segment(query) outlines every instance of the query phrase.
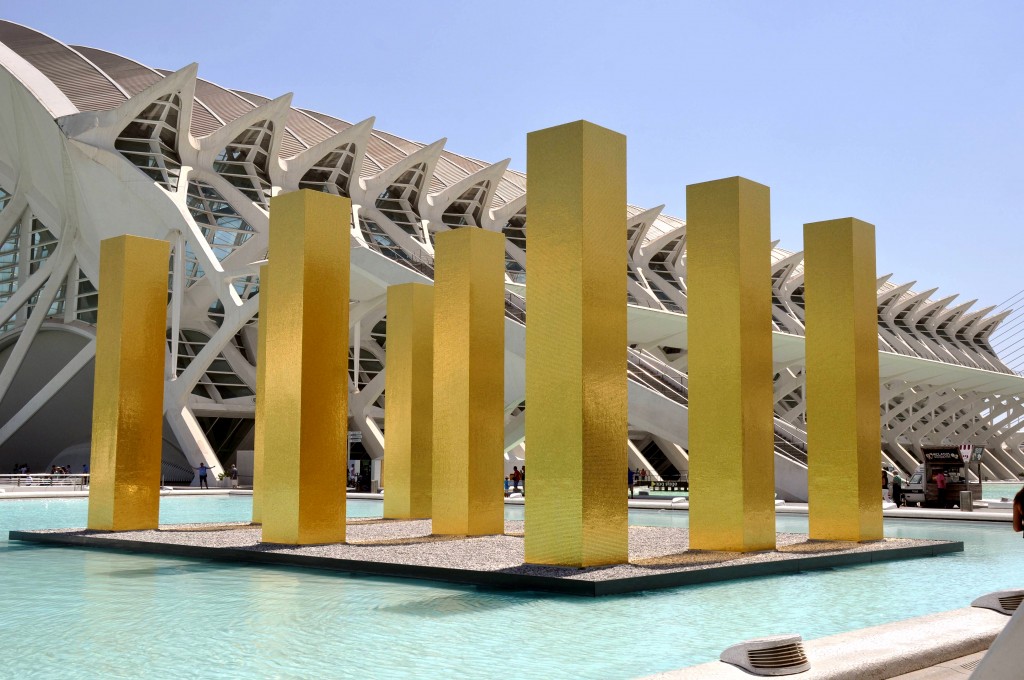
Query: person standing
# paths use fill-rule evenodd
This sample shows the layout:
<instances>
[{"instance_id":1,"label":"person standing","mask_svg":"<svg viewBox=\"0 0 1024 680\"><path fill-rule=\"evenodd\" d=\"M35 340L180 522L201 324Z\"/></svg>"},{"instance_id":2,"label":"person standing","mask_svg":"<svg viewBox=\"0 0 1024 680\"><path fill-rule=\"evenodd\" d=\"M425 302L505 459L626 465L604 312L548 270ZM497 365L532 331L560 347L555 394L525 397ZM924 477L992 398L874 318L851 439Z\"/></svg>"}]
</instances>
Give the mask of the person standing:
<instances>
[{"instance_id":1,"label":"person standing","mask_svg":"<svg viewBox=\"0 0 1024 680\"><path fill-rule=\"evenodd\" d=\"M518 492L521 479L521 474L517 466L514 466L512 474L513 488L513 492Z\"/></svg>"},{"instance_id":2,"label":"person standing","mask_svg":"<svg viewBox=\"0 0 1024 680\"><path fill-rule=\"evenodd\" d=\"M898 470L894 470L892 478L892 500L896 505L898 507L902 507L903 503L902 484L902 480Z\"/></svg>"},{"instance_id":3,"label":"person standing","mask_svg":"<svg viewBox=\"0 0 1024 680\"><path fill-rule=\"evenodd\" d=\"M199 474L199 487L201 490L204 486L209 489L207 478L209 469L205 464L204 460L197 469Z\"/></svg>"},{"instance_id":4,"label":"person standing","mask_svg":"<svg viewBox=\"0 0 1024 680\"><path fill-rule=\"evenodd\" d=\"M232 464L229 476L231 480L231 484L232 488L238 488L238 473L236 465Z\"/></svg>"},{"instance_id":5,"label":"person standing","mask_svg":"<svg viewBox=\"0 0 1024 680\"><path fill-rule=\"evenodd\" d=\"M946 497L947 479L941 469L935 474L934 479L936 484L938 496L938 503L941 508L946 508Z\"/></svg>"},{"instance_id":6,"label":"person standing","mask_svg":"<svg viewBox=\"0 0 1024 680\"><path fill-rule=\"evenodd\" d=\"M628 468L628 477L627 475L630 498L634 498L634 489L635 473L632 468Z\"/></svg>"},{"instance_id":7,"label":"person standing","mask_svg":"<svg viewBox=\"0 0 1024 680\"><path fill-rule=\"evenodd\" d=\"M888 492L888 488L889 484L887 472L884 466L881 471L882 481L882 491L883 501L886 500L886 496Z\"/></svg>"}]
</instances>

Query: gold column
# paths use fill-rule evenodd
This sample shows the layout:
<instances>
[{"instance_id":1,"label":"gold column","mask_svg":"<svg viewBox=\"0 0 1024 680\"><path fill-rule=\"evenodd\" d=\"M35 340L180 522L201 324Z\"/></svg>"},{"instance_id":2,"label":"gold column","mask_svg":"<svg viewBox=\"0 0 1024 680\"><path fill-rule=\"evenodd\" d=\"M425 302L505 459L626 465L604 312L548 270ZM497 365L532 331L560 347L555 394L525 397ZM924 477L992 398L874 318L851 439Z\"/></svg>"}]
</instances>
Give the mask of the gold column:
<instances>
[{"instance_id":1,"label":"gold column","mask_svg":"<svg viewBox=\"0 0 1024 680\"><path fill-rule=\"evenodd\" d=\"M628 562L627 481L628 406L626 368L626 137L582 120L528 134L529 222L527 258L529 319L526 328L526 441L530 467L529 500L526 506L525 554L526 562L580 567Z\"/></svg>"},{"instance_id":2,"label":"gold column","mask_svg":"<svg viewBox=\"0 0 1024 680\"><path fill-rule=\"evenodd\" d=\"M503 534L504 360L504 236L500 233L469 227L439 233L436 238L434 308L432 527L434 534L474 535Z\"/></svg>"},{"instance_id":3,"label":"gold column","mask_svg":"<svg viewBox=\"0 0 1024 680\"><path fill-rule=\"evenodd\" d=\"M883 537L883 522L878 481L881 464L878 405L880 401L874 225L851 218L806 224L804 228L805 251L804 258L806 349L806 391L808 438L809 535L812 539L858 541L877 540Z\"/></svg>"},{"instance_id":4,"label":"gold column","mask_svg":"<svg viewBox=\"0 0 1024 680\"><path fill-rule=\"evenodd\" d=\"M265 399L266 353L266 340L269 323L267 312L269 293L269 265L265 264L260 267L259 282L259 294L257 338L256 395L253 473L252 523L262 523L262 506L265 492L263 468L265 445L266 419Z\"/></svg>"},{"instance_id":5,"label":"gold column","mask_svg":"<svg viewBox=\"0 0 1024 680\"><path fill-rule=\"evenodd\" d=\"M120 531L158 528L162 449L164 371L166 357L167 273L170 245L165 241L125 235L103 240L100 247L100 298L96 331L96 348L88 514L87 527L93 530Z\"/></svg>"},{"instance_id":6,"label":"gold column","mask_svg":"<svg viewBox=\"0 0 1024 680\"><path fill-rule=\"evenodd\" d=\"M348 343L350 199L309 190L303 190L275 196L271 201L270 254L274 276L266 311L271 322L265 331L264 417L262 506L263 542L286 544L309 544L345 541L346 444L348 405L347 373Z\"/></svg>"},{"instance_id":7,"label":"gold column","mask_svg":"<svg viewBox=\"0 0 1024 680\"><path fill-rule=\"evenodd\" d=\"M433 286L410 283L390 286L387 290L387 321L385 391L387 402L385 412L384 518L430 518L432 493L433 401Z\"/></svg>"},{"instance_id":8,"label":"gold column","mask_svg":"<svg viewBox=\"0 0 1024 680\"><path fill-rule=\"evenodd\" d=\"M756 551L775 548L772 331L771 314L769 187L738 177L687 186L687 275L689 406L690 548L707 550Z\"/></svg>"}]
</instances>

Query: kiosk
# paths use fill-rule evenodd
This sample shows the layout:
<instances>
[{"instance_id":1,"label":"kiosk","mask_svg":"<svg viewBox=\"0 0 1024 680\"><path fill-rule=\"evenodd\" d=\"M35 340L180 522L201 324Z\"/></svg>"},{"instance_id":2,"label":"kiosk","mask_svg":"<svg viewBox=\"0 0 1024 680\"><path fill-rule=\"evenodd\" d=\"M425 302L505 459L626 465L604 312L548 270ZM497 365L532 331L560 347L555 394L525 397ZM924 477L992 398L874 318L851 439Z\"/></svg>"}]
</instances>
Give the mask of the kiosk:
<instances>
[{"instance_id":1,"label":"kiosk","mask_svg":"<svg viewBox=\"0 0 1024 680\"><path fill-rule=\"evenodd\" d=\"M951 446L929 446L921 447L925 463L917 469L904 489L904 497L907 503L920 502L923 507L951 507L959 504L960 492L970 490L973 501L980 501L982 496L982 488L980 480L980 462L985 448L979 446L964 448ZM947 481L944 497L941 501L939 491L934 478L941 470ZM970 481L971 464L977 464L976 481Z\"/></svg>"}]
</instances>

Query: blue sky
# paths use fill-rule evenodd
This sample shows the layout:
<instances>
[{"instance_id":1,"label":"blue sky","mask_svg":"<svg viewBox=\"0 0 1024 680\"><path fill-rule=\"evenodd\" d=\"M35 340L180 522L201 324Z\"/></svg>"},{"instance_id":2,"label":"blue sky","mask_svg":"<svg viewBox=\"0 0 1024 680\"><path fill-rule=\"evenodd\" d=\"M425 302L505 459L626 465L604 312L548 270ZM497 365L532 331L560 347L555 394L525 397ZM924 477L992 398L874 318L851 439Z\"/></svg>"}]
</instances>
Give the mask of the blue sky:
<instances>
[{"instance_id":1,"label":"blue sky","mask_svg":"<svg viewBox=\"0 0 1024 680\"><path fill-rule=\"evenodd\" d=\"M179 3L93 2L7 3L0 14L67 42L111 50L155 67L175 69L196 60L202 77L226 86L274 96L293 91L296 104L355 121L374 114L379 128L425 143L447 136L450 150L491 161L511 158L513 168L525 169L525 136L528 131L583 118L627 134L629 147L629 201L647 207L665 203L667 213L685 217L685 184L739 174L772 187L772 232L785 248L801 250L802 223L853 215L877 225L878 274L893 272L895 280L995 305L1024 287L1020 273L1024 163L1024 5L1013 2L635 2L631 3L477 2L229 2Z\"/></svg>"}]
</instances>

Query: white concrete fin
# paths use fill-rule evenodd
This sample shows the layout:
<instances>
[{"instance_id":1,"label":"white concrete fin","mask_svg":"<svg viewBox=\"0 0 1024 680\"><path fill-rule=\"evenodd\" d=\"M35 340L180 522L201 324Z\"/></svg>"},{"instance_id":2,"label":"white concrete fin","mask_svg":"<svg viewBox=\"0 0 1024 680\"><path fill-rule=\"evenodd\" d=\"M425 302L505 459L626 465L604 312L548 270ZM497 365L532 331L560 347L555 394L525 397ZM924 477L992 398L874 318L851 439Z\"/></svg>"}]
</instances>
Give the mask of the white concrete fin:
<instances>
[{"instance_id":1,"label":"white concrete fin","mask_svg":"<svg viewBox=\"0 0 1024 680\"><path fill-rule=\"evenodd\" d=\"M431 223L432 230L436 231L443 226L442 215L454 201L458 200L466 191L481 183L486 183L485 194L482 203L480 227L487 227L494 193L509 164L511 159L505 159L483 168L435 194L425 195L421 194L421 211Z\"/></svg>"},{"instance_id":2,"label":"white concrete fin","mask_svg":"<svg viewBox=\"0 0 1024 680\"><path fill-rule=\"evenodd\" d=\"M262 121L270 121L273 125L267 172L273 184L280 186L281 163L279 157L280 140L285 128L291 106L292 94L288 93L251 110L208 135L198 139L200 164L205 169L213 173L213 163L216 156L248 128Z\"/></svg>"},{"instance_id":3,"label":"white concrete fin","mask_svg":"<svg viewBox=\"0 0 1024 680\"><path fill-rule=\"evenodd\" d=\"M355 151L349 183L350 196L353 182L359 173L376 117L370 117L340 132L335 134L292 157L281 161L284 172L282 180L285 191L297 189L302 177L323 158L332 152L348 144L354 145Z\"/></svg>"},{"instance_id":4,"label":"white concrete fin","mask_svg":"<svg viewBox=\"0 0 1024 680\"><path fill-rule=\"evenodd\" d=\"M516 215L526 207L527 203L527 194L524 193L505 204L489 211L490 215L490 222L493 224L496 231L501 231L510 218Z\"/></svg>"},{"instance_id":5,"label":"white concrete fin","mask_svg":"<svg viewBox=\"0 0 1024 680\"><path fill-rule=\"evenodd\" d=\"M958 294L954 294L937 300L920 302L909 316L908 314L908 322L912 325L916 325L919 320L927 314L932 312L936 309L940 309L944 307L951 301L958 297ZM939 313L935 312L936 316Z\"/></svg>"},{"instance_id":6,"label":"white concrete fin","mask_svg":"<svg viewBox=\"0 0 1024 680\"><path fill-rule=\"evenodd\" d=\"M627 245L628 251L631 258L634 254L652 225L664 209L665 205L663 204L639 213L631 218L628 218L626 223L627 233L630 228L639 225L631 238L628 238Z\"/></svg>"},{"instance_id":7,"label":"white concrete fin","mask_svg":"<svg viewBox=\"0 0 1024 680\"><path fill-rule=\"evenodd\" d=\"M64 134L70 138L96 147L113 150L115 141L127 124L155 101L170 94L178 94L181 100L177 132L179 142L189 131L198 67L198 63L192 63L157 81L141 92L127 100L114 109L105 111L87 111L58 118L57 122Z\"/></svg>"},{"instance_id":8,"label":"white concrete fin","mask_svg":"<svg viewBox=\"0 0 1024 680\"><path fill-rule=\"evenodd\" d=\"M878 299L879 306L882 307L882 311L887 317L891 317L895 306L902 295L910 290L917 281L911 281L879 294Z\"/></svg>"},{"instance_id":9,"label":"white concrete fin","mask_svg":"<svg viewBox=\"0 0 1024 680\"><path fill-rule=\"evenodd\" d=\"M1011 314L1013 310L1006 310L984 320L984 323L977 323L978 330L974 331L973 337L980 340L986 340L999 325Z\"/></svg>"},{"instance_id":10,"label":"white concrete fin","mask_svg":"<svg viewBox=\"0 0 1024 680\"><path fill-rule=\"evenodd\" d=\"M441 139L419 149L400 161L371 177L363 177L359 179L359 186L367 196L375 197L381 193L399 178L403 173L419 164L425 164L425 169L418 188L419 200L417 211L421 209L429 183L429 178L433 175L433 171L447 141L446 137Z\"/></svg>"}]
</instances>

